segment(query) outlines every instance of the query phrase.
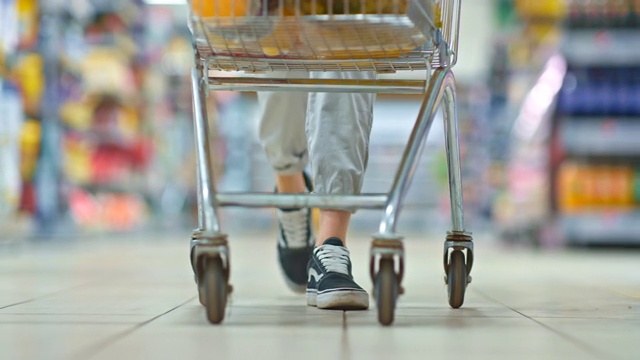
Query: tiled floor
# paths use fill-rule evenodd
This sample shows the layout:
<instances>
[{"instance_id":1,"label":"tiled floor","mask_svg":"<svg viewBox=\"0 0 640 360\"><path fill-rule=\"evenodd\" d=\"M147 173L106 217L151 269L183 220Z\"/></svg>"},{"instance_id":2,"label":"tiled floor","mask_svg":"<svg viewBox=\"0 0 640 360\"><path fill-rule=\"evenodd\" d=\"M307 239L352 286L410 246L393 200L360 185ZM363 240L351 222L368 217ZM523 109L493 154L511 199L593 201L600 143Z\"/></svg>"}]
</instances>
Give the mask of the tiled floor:
<instances>
[{"instance_id":1,"label":"tiled floor","mask_svg":"<svg viewBox=\"0 0 640 360\"><path fill-rule=\"evenodd\" d=\"M377 325L375 307L365 312L322 311L305 306L304 298L290 293L283 284L275 260L274 240L271 233L264 236L232 235L232 281L235 288L225 322L220 326L209 325L198 301L188 261L188 231L183 235L158 235L67 242L54 246L50 244L22 244L0 247L0 359L179 359L200 358L223 359L621 359L640 359L640 251L539 251L508 248L479 237L476 243L476 263L464 307L458 311L448 308L442 277L441 239L410 236L407 241L406 293L399 302L394 326L387 328ZM367 272L368 236L354 236L350 242L356 279L367 288L371 287Z\"/></svg>"}]
</instances>

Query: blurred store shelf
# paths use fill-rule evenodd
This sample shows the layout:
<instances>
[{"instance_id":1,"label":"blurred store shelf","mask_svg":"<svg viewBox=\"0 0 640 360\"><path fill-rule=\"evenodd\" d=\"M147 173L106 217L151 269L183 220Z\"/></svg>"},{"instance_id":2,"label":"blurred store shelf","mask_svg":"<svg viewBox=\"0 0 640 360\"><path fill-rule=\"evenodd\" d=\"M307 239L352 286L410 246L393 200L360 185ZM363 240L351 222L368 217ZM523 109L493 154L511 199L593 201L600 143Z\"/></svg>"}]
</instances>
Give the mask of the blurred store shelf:
<instances>
[{"instance_id":1,"label":"blurred store shelf","mask_svg":"<svg viewBox=\"0 0 640 360\"><path fill-rule=\"evenodd\" d=\"M640 134L640 118L635 118L596 117L592 118L567 118L560 123L559 133L563 146L563 150L568 156L575 157L588 157L592 156L597 157L640 157L640 141L638 141L638 134Z\"/></svg>"},{"instance_id":2,"label":"blurred store shelf","mask_svg":"<svg viewBox=\"0 0 640 360\"><path fill-rule=\"evenodd\" d=\"M596 210L578 214L563 214L559 216L559 228L562 232L568 244L579 245L637 246L640 235L640 211L623 211L619 209L612 208L605 210Z\"/></svg>"},{"instance_id":3,"label":"blurred store shelf","mask_svg":"<svg viewBox=\"0 0 640 360\"><path fill-rule=\"evenodd\" d=\"M561 46L561 50L571 64L582 65L631 65L640 63L640 38L638 35L638 30L622 29L600 29L592 30L583 29L579 30L570 30L566 31Z\"/></svg>"}]
</instances>

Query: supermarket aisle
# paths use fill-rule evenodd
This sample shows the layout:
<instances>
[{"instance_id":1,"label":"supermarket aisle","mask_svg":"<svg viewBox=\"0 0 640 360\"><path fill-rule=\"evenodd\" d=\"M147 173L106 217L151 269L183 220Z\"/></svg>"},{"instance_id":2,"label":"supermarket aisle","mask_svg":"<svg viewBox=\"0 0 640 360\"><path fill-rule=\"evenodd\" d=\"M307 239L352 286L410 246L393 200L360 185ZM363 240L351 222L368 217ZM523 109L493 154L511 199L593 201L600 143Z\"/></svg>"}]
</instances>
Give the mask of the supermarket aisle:
<instances>
[{"instance_id":1,"label":"supermarket aisle","mask_svg":"<svg viewBox=\"0 0 640 360\"><path fill-rule=\"evenodd\" d=\"M640 353L636 345L640 332L640 273L638 269L639 252L616 252L562 251L546 253L519 249L509 250L478 237L476 269L464 308L456 311L448 308L440 261L441 240L408 236L408 272L405 283L407 292L400 302L394 327L384 328L377 325L375 309L365 312L326 312L306 307L303 298L290 294L283 284L275 262L275 248L271 233L266 237L232 235L232 278L235 290L225 323L221 326L209 326L198 302L188 263L186 237L148 235L130 238L90 240L51 247L47 245L0 247L0 359L180 359L199 358L234 359L464 359L639 359ZM366 262L368 236L351 239L355 276L366 288L370 288Z\"/></svg>"}]
</instances>

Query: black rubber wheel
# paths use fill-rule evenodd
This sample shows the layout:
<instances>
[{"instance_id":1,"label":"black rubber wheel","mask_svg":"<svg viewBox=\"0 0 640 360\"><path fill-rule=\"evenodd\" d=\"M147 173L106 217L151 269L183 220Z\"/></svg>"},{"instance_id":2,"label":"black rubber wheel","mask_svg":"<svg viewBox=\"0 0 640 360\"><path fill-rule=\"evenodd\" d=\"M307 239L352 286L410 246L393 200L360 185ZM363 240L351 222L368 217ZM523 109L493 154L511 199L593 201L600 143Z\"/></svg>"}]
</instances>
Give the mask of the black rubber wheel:
<instances>
[{"instance_id":1,"label":"black rubber wheel","mask_svg":"<svg viewBox=\"0 0 640 360\"><path fill-rule=\"evenodd\" d=\"M398 279L395 273L393 259L381 259L379 271L376 276L375 289L375 295L378 313L378 321L383 325L387 326L393 323L396 303L399 291Z\"/></svg>"},{"instance_id":2,"label":"black rubber wheel","mask_svg":"<svg viewBox=\"0 0 640 360\"><path fill-rule=\"evenodd\" d=\"M197 286L198 288L198 293L199 301L201 305L206 307L206 296L205 292L204 287L200 282Z\"/></svg>"},{"instance_id":3,"label":"black rubber wheel","mask_svg":"<svg viewBox=\"0 0 640 360\"><path fill-rule=\"evenodd\" d=\"M204 293L204 297L207 315L208 320L213 324L218 324L222 322L224 318L227 296L227 284L225 279L222 258L216 257L215 258L205 259L202 289Z\"/></svg>"},{"instance_id":4,"label":"black rubber wheel","mask_svg":"<svg viewBox=\"0 0 640 360\"><path fill-rule=\"evenodd\" d=\"M459 250L454 250L451 254L448 276L448 297L449 303L452 308L457 308L461 307L464 301L465 292L467 284L467 273L464 253Z\"/></svg>"}]
</instances>

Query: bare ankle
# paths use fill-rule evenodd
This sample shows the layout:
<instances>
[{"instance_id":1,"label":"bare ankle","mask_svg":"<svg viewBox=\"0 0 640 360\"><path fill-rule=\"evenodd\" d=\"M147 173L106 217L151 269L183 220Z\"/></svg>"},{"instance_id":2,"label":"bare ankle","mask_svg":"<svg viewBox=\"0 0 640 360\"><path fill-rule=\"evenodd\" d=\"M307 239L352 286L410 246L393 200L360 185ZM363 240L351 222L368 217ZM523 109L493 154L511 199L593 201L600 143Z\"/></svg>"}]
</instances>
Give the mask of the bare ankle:
<instances>
[{"instance_id":1,"label":"bare ankle","mask_svg":"<svg viewBox=\"0 0 640 360\"><path fill-rule=\"evenodd\" d=\"M339 238L346 246L346 238L351 215L351 213L346 211L332 210L320 210L320 225L317 239L320 245L327 239L333 237Z\"/></svg>"},{"instance_id":2,"label":"bare ankle","mask_svg":"<svg viewBox=\"0 0 640 360\"><path fill-rule=\"evenodd\" d=\"M286 174L288 175L278 174L276 177L276 183L278 192L283 193L304 193L308 191L304 179L302 172L297 174Z\"/></svg>"}]
</instances>

